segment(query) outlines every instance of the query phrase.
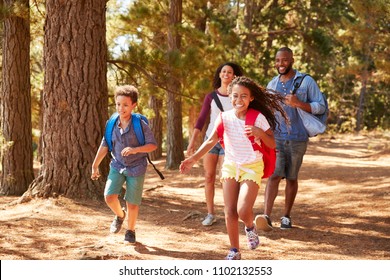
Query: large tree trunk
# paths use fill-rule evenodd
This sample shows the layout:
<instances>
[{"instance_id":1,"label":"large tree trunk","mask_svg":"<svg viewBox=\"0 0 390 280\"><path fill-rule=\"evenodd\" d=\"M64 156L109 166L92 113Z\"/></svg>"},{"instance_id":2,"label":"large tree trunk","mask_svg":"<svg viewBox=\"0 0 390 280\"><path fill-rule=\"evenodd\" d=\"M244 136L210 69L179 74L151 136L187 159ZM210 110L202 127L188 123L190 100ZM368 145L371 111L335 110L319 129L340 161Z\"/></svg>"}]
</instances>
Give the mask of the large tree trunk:
<instances>
[{"instance_id":1,"label":"large tree trunk","mask_svg":"<svg viewBox=\"0 0 390 280\"><path fill-rule=\"evenodd\" d=\"M364 117L363 119L364 113L364 109L365 99L367 84L367 77L366 70L363 76L362 74L363 77L362 77L360 93L359 98L359 104L357 109L356 118L356 126L355 130L356 132L360 132L362 129L364 122Z\"/></svg>"},{"instance_id":2,"label":"large tree trunk","mask_svg":"<svg viewBox=\"0 0 390 280\"><path fill-rule=\"evenodd\" d=\"M162 152L163 130L163 119L160 112L163 105L162 100L158 98L155 96L150 96L149 101L149 106L153 111L155 115L155 117L149 120L151 129L153 132L155 139L156 139L158 148L154 151L150 153L150 156L151 160L155 160L161 158L162 156Z\"/></svg>"},{"instance_id":3,"label":"large tree trunk","mask_svg":"<svg viewBox=\"0 0 390 280\"><path fill-rule=\"evenodd\" d=\"M1 113L1 131L4 138L4 142L1 146L5 145L1 158L2 168L1 170L0 195L22 195L27 189L33 178L32 128L31 119L31 107L29 58L30 46L29 0L23 0L17 1L13 0L4 0L2 3L10 8L18 2L20 13L16 14L10 13L4 20L4 30L3 49L2 72Z\"/></svg>"},{"instance_id":4,"label":"large tree trunk","mask_svg":"<svg viewBox=\"0 0 390 280\"><path fill-rule=\"evenodd\" d=\"M46 13L44 51L45 76L43 98L43 116L42 147L43 157L42 167L38 176L31 185L25 196L50 196L59 194L73 198L90 198L94 199L103 197L103 182L90 180L92 162L101 140L107 118L107 82L106 78L107 66L106 30L105 23L106 0L64 1L46 0Z\"/></svg>"},{"instance_id":5,"label":"large tree trunk","mask_svg":"<svg viewBox=\"0 0 390 280\"><path fill-rule=\"evenodd\" d=\"M166 169L177 169L184 158L183 147L182 122L182 109L180 90L181 92L181 86L177 72L171 64L171 60L180 50L181 40L177 26L181 24L182 14L182 0L171 0L170 3L168 29L168 45L169 73L170 77L167 85L168 89L167 93L168 97L167 104L168 108L167 119L167 150Z\"/></svg>"}]
</instances>

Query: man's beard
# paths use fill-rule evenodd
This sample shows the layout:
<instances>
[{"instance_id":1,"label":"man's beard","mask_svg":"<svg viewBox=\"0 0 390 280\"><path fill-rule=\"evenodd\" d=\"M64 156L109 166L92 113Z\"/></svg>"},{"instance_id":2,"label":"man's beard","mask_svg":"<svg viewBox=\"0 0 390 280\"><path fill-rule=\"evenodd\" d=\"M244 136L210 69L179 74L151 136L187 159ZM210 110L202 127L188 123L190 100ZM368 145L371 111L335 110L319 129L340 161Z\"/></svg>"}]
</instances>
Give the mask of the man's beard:
<instances>
[{"instance_id":1,"label":"man's beard","mask_svg":"<svg viewBox=\"0 0 390 280\"><path fill-rule=\"evenodd\" d=\"M290 72L290 71L292 68L292 63L290 63L286 68L284 72L283 73L279 71L279 67L277 70L280 75L285 75Z\"/></svg>"}]
</instances>

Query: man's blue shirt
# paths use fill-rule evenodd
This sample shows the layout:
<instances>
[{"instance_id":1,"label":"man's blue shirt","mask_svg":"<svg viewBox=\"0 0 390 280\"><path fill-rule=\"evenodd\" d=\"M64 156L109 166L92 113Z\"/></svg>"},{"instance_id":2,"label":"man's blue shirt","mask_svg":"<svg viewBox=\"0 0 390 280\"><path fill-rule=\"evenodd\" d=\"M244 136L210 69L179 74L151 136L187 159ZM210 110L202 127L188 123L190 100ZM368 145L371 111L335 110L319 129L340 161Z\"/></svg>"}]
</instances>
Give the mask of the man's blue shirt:
<instances>
[{"instance_id":1,"label":"man's blue shirt","mask_svg":"<svg viewBox=\"0 0 390 280\"><path fill-rule=\"evenodd\" d=\"M297 110L298 109L282 104L283 107L290 121L290 125L287 125L279 112L275 113L279 124L274 132L275 138L279 140L304 141L308 141L308 135ZM298 99L306 103L310 103L312 114L321 114L325 112L325 103L321 92L317 84L312 77L306 75L301 85L296 92ZM284 84L280 82L280 75L276 76L268 83L267 88L271 89L283 95L290 94L293 89L293 85L302 78L303 74L296 70L294 78Z\"/></svg>"}]
</instances>

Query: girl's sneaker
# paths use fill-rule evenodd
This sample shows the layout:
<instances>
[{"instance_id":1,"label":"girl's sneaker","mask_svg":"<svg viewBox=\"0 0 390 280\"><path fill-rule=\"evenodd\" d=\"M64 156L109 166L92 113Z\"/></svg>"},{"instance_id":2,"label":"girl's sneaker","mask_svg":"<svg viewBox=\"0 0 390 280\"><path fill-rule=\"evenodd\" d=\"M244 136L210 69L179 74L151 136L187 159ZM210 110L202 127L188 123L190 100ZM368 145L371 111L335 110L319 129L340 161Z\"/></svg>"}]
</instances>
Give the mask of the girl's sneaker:
<instances>
[{"instance_id":1,"label":"girl's sneaker","mask_svg":"<svg viewBox=\"0 0 390 280\"><path fill-rule=\"evenodd\" d=\"M236 249L230 249L229 253L225 258L225 260L241 260L241 253Z\"/></svg>"},{"instance_id":2,"label":"girl's sneaker","mask_svg":"<svg viewBox=\"0 0 390 280\"><path fill-rule=\"evenodd\" d=\"M260 243L258 235L256 231L256 228L254 227L251 229L249 229L245 227L245 231L247 239L248 248L252 250L256 249L258 247Z\"/></svg>"}]
</instances>

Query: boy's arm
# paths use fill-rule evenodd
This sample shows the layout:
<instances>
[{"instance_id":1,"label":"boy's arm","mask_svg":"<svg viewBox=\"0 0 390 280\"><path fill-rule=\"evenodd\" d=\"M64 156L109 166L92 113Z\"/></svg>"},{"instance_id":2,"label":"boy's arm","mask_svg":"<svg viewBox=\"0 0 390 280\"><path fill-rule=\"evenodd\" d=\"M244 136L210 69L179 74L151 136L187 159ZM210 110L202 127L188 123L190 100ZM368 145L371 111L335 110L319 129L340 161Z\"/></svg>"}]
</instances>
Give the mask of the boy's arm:
<instances>
[{"instance_id":1,"label":"boy's arm","mask_svg":"<svg viewBox=\"0 0 390 280\"><path fill-rule=\"evenodd\" d=\"M101 162L104 158L108 152L108 147L101 145L100 145L95 157L95 158L92 164L92 171L91 178L92 180L96 180L100 177L99 168L98 168Z\"/></svg>"},{"instance_id":2,"label":"boy's arm","mask_svg":"<svg viewBox=\"0 0 390 280\"><path fill-rule=\"evenodd\" d=\"M157 145L150 143L142 146L134 147L127 147L122 150L121 153L122 156L128 156L132 154L141 153L148 153L153 151L157 149Z\"/></svg>"}]
</instances>

